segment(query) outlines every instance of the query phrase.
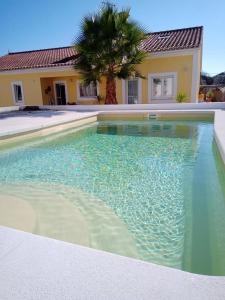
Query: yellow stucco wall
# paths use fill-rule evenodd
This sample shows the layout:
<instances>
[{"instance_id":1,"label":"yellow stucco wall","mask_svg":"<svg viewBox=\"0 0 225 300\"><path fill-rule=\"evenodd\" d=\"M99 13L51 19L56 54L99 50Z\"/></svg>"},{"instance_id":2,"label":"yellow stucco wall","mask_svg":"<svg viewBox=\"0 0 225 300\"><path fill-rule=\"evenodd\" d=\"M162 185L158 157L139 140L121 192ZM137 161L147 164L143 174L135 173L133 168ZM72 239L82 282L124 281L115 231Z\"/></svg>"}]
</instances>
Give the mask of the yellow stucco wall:
<instances>
[{"instance_id":1,"label":"yellow stucco wall","mask_svg":"<svg viewBox=\"0 0 225 300\"><path fill-rule=\"evenodd\" d=\"M43 104L45 105L49 105L54 98L54 91L52 78L41 78L41 86L42 94ZM50 88L50 90L47 89Z\"/></svg>"},{"instance_id":2,"label":"yellow stucco wall","mask_svg":"<svg viewBox=\"0 0 225 300\"><path fill-rule=\"evenodd\" d=\"M197 61L198 61L197 66L197 71L199 75L197 78L197 87L198 87L196 91L196 99L200 98L199 97L199 93L200 81L200 74L202 70L202 47L201 47L198 52L198 56Z\"/></svg>"},{"instance_id":3,"label":"yellow stucco wall","mask_svg":"<svg viewBox=\"0 0 225 300\"><path fill-rule=\"evenodd\" d=\"M192 55L184 55L186 56L163 57L156 57L147 59L144 63L137 67L141 74L145 76L145 79L142 79L142 95L143 103L148 103L153 100L148 98L148 75L152 73L168 73L173 72L177 73L177 93L184 92L187 96L189 102L191 101L192 75Z\"/></svg>"},{"instance_id":4,"label":"yellow stucco wall","mask_svg":"<svg viewBox=\"0 0 225 300\"><path fill-rule=\"evenodd\" d=\"M10 106L15 105L13 98L12 89L11 83L15 81L21 81L23 86L23 90L24 98L25 105L42 105L42 94L40 80L40 76L37 75L39 74L34 73L32 74L28 74L6 75L0 75L0 106Z\"/></svg>"},{"instance_id":5,"label":"yellow stucco wall","mask_svg":"<svg viewBox=\"0 0 225 300\"><path fill-rule=\"evenodd\" d=\"M0 73L0 106L8 106L15 105L13 99L11 84L14 81L21 81L23 85L24 99L24 105L37 105L48 104L55 98L54 91L54 81L66 81L68 99L66 100L70 103L88 104L99 103L96 101L90 100L82 101L78 101L77 96L77 83L79 80L79 76L72 68L71 70L52 72L43 72L41 71L33 73L25 73L19 72L16 74L9 74ZM147 78L141 80L142 97L142 103L152 103L151 98L149 102L148 89L149 89L148 78L148 73L162 73L175 72L177 75L177 92L184 92L188 96L188 100L191 101L193 56L190 54L179 56L151 57L145 60L141 65L137 66L138 70ZM124 103L124 92L123 85L121 80L117 80L117 99L120 104ZM103 78L99 84L99 94L104 97L105 95L105 79ZM200 74L201 64L201 54L199 50L197 65L198 71ZM49 93L45 90L50 87ZM199 79L197 83L199 86Z\"/></svg>"},{"instance_id":6,"label":"yellow stucco wall","mask_svg":"<svg viewBox=\"0 0 225 300\"><path fill-rule=\"evenodd\" d=\"M15 105L13 99L11 87L11 80L10 78L1 76L0 81L0 106L11 106Z\"/></svg>"}]
</instances>

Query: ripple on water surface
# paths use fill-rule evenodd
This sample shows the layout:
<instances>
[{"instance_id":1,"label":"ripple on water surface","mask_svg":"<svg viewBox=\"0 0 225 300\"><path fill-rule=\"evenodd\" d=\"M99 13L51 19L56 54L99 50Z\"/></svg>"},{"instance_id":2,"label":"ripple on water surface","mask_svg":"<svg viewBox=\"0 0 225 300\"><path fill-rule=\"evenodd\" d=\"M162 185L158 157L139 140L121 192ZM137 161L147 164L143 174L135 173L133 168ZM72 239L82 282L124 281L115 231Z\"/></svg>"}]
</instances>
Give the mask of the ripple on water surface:
<instances>
[{"instance_id":1,"label":"ripple on water surface","mask_svg":"<svg viewBox=\"0 0 225 300\"><path fill-rule=\"evenodd\" d=\"M187 216L191 216L192 202L191 193L189 188L193 180L193 172L198 154L201 141L201 129L207 130L211 133L211 124L204 124L193 122L157 122L103 122L93 127L76 133L72 133L59 138L49 140L47 138L42 142L4 152L0 155L0 165L1 169L0 180L2 184L11 185L11 193L13 193L13 184L17 185L16 193L19 193L18 185L30 185L34 187L40 185L46 185L57 193L63 193L63 197L75 205L73 199L67 189L81 191L96 201L100 201L116 215L127 229L127 234L133 250L128 255L161 264L183 269L185 261L190 261L183 255L192 256L186 249L191 248L192 224L191 218L187 221ZM91 246L123 254L124 250L107 249L106 244L111 242L99 243L99 235L95 232L91 237L92 241ZM89 210L87 206L77 206L85 220L94 212ZM107 227L108 232L113 231L113 221ZM32 201L39 197L37 192ZM119 243L121 247L125 247L123 243ZM116 236L120 234L118 229Z\"/></svg>"}]
</instances>

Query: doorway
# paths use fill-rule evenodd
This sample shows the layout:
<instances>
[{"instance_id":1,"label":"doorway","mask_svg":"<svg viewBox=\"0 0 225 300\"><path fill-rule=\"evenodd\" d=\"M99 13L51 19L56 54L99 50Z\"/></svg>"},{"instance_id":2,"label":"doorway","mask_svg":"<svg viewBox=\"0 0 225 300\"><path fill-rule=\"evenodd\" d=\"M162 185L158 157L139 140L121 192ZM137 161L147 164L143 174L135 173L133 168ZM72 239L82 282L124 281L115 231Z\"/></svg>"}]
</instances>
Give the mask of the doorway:
<instances>
[{"instance_id":1,"label":"doorway","mask_svg":"<svg viewBox=\"0 0 225 300\"><path fill-rule=\"evenodd\" d=\"M55 93L56 105L66 105L67 103L67 98L66 87L66 83L62 82L55 82Z\"/></svg>"},{"instance_id":2,"label":"doorway","mask_svg":"<svg viewBox=\"0 0 225 300\"><path fill-rule=\"evenodd\" d=\"M131 79L127 80L127 103L130 104L138 104L139 100L139 96L138 91L139 93L138 82L139 84L138 79L139 78L134 78L136 79Z\"/></svg>"}]
</instances>

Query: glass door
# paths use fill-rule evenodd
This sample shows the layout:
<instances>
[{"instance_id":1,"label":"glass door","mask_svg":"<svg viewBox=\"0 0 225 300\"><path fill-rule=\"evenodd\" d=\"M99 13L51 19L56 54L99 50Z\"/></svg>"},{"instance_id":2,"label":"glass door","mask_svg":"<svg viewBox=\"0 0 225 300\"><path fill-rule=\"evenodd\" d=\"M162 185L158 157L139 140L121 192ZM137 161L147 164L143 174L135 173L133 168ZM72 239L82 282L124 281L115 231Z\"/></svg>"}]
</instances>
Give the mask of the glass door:
<instances>
[{"instance_id":1,"label":"glass door","mask_svg":"<svg viewBox=\"0 0 225 300\"><path fill-rule=\"evenodd\" d=\"M133 79L127 80L127 103L130 104L138 104L138 79L137 78Z\"/></svg>"},{"instance_id":2,"label":"glass door","mask_svg":"<svg viewBox=\"0 0 225 300\"><path fill-rule=\"evenodd\" d=\"M57 105L66 105L66 91L65 84L63 83L56 83L55 86L56 95L56 99Z\"/></svg>"}]
</instances>

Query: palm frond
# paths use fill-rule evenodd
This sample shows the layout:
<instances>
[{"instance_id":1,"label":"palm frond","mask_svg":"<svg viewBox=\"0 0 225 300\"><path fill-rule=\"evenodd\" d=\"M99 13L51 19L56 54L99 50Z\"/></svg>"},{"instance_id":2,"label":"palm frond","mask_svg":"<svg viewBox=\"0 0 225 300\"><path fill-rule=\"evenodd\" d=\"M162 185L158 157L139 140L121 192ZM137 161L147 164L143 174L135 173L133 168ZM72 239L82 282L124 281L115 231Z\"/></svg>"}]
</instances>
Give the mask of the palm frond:
<instances>
[{"instance_id":1,"label":"palm frond","mask_svg":"<svg viewBox=\"0 0 225 300\"><path fill-rule=\"evenodd\" d=\"M81 23L81 33L75 41L74 44L79 54L74 65L75 69L79 71L85 82L89 82L99 80L102 76L106 76L122 78L127 78L137 73L139 77L142 75L135 71L136 65L141 63L145 57L145 53L139 49L140 42L145 38L145 32L138 23L130 19L130 9L124 9L120 11L111 2L105 2L100 11L92 15L88 15L84 17Z\"/></svg>"}]
</instances>

